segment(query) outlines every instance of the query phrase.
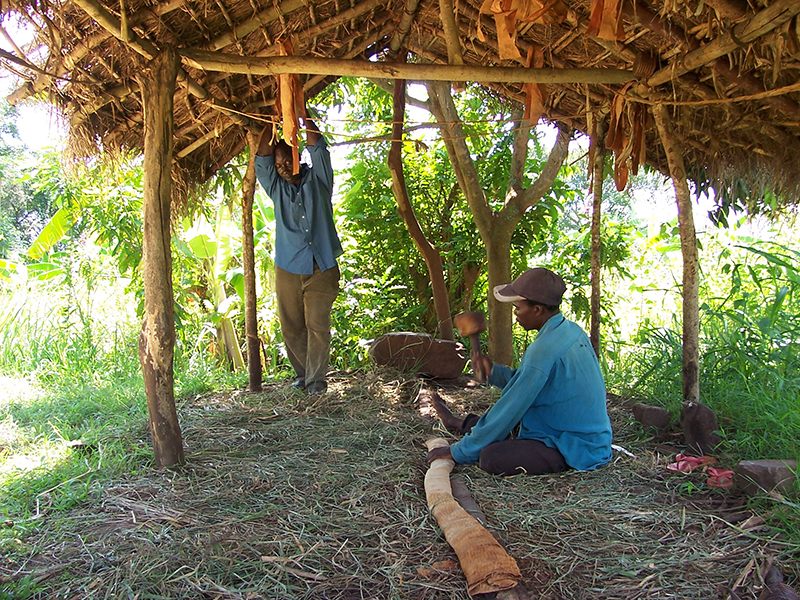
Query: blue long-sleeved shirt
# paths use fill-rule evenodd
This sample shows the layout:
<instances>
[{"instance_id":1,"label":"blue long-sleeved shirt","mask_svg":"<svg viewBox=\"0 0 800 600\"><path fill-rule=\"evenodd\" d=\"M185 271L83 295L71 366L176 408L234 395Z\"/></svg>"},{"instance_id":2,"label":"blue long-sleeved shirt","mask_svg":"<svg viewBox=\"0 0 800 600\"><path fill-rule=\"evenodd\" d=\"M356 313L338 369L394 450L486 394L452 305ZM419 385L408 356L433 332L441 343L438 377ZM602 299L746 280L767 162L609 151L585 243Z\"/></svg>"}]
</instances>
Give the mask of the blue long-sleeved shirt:
<instances>
[{"instance_id":1,"label":"blue long-sleeved shirt","mask_svg":"<svg viewBox=\"0 0 800 600\"><path fill-rule=\"evenodd\" d=\"M494 365L488 382L503 389L500 398L480 419L463 439L450 447L454 461L463 465L477 462L482 449L492 443L505 439L516 425L520 424L518 438L539 440L549 447L558 449L570 467L581 470L592 470L611 460L611 427L606 408L605 386L599 364L588 337L581 328L558 313L549 319L526 350L519 368L515 370L503 365Z\"/></svg>"},{"instance_id":2,"label":"blue long-sleeved shirt","mask_svg":"<svg viewBox=\"0 0 800 600\"><path fill-rule=\"evenodd\" d=\"M256 173L258 180L274 204L276 224L275 264L282 269L291 273L305 275L312 275L315 261L321 271L336 267L336 258L344 252L335 229L331 199L333 190L333 173L330 156L325 140L321 137L316 144L306 146L311 156L312 167L301 165L301 178L299 184L293 184L283 179L276 171L273 156L256 156Z\"/></svg>"}]
</instances>

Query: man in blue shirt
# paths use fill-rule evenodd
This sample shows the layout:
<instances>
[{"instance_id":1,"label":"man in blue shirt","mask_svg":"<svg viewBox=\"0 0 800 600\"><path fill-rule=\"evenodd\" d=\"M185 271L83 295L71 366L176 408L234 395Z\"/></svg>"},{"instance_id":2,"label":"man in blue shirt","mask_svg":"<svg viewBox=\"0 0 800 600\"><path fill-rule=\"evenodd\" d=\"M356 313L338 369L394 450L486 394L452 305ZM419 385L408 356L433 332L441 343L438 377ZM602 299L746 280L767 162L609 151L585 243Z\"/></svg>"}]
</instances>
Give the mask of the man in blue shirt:
<instances>
[{"instance_id":1,"label":"man in blue shirt","mask_svg":"<svg viewBox=\"0 0 800 600\"><path fill-rule=\"evenodd\" d=\"M450 447L433 449L428 455L429 462L438 458L450 458L459 464L478 463L481 468L491 473L509 475L518 473L539 474L564 471L568 469L589 470L602 466L610 460L612 433L606 406L605 386L597 358L587 336L581 327L565 318L558 309L566 287L561 277L546 268L535 268L524 272L514 282L496 287L493 294L500 302L513 302L517 321L525 329L539 332L534 342L528 345L518 370L494 363L483 354L474 359L473 368L477 378L483 380L488 373L488 382L503 389L500 399L482 416L470 415L463 418L455 417L437 394L431 393L428 398L448 430L466 435ZM517 426L519 430L513 438L509 437Z\"/></svg>"},{"instance_id":2,"label":"man in blue shirt","mask_svg":"<svg viewBox=\"0 0 800 600\"><path fill-rule=\"evenodd\" d=\"M343 251L335 229L332 204L333 174L330 156L325 140L312 120L306 118L304 123L307 133L307 149L311 157L311 167L301 163L299 173L293 173L291 147L284 142L271 143L272 133L269 127L262 134L256 159L256 172L258 180L274 203L276 226L275 257L278 313L288 357L297 375L293 385L313 395L327 391L326 373L328 369L331 337L330 328L332 305L338 293L340 274L336 259Z\"/></svg>"}]
</instances>

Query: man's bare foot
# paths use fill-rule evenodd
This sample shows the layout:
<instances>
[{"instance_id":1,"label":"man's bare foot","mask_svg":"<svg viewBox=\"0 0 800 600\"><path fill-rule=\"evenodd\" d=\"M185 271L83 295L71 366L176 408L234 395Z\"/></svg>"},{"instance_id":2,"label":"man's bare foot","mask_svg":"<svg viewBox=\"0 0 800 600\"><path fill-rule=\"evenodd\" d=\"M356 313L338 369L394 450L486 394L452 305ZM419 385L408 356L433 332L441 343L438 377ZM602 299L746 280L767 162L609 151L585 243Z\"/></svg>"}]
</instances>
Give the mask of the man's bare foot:
<instances>
[{"instance_id":1,"label":"man's bare foot","mask_svg":"<svg viewBox=\"0 0 800 600\"><path fill-rule=\"evenodd\" d=\"M456 434L461 434L464 422L464 418L457 417L450 411L445 402L435 391L426 388L422 388L419 393L418 398L421 409L427 406L433 408L445 428L450 432Z\"/></svg>"}]
</instances>

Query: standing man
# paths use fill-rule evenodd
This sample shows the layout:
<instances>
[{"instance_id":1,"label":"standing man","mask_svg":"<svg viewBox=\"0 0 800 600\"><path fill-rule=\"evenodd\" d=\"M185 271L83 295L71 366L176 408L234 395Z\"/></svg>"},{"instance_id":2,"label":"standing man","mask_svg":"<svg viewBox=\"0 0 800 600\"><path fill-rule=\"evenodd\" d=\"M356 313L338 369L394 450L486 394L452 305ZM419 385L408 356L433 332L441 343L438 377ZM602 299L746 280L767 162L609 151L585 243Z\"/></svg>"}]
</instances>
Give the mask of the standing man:
<instances>
[{"instance_id":1,"label":"standing man","mask_svg":"<svg viewBox=\"0 0 800 600\"><path fill-rule=\"evenodd\" d=\"M482 416L470 415L462 418L452 414L442 399L433 391L427 398L448 430L465 436L450 447L438 448L429 452L428 461L447 457L459 464L478 463L481 469L499 475L553 473L569 469L590 470L606 464L611 458L612 433L606 406L605 386L597 358L588 338L580 326L560 314L559 306L566 287L561 277L544 267L526 271L511 283L495 287L494 294L499 301L513 303L517 321L526 330L538 330L537 338L527 347L518 370L494 363L483 354L474 358L473 371L480 380L488 373L488 382L503 389L500 399ZM518 432L511 437L518 425Z\"/></svg>"},{"instance_id":2,"label":"standing man","mask_svg":"<svg viewBox=\"0 0 800 600\"><path fill-rule=\"evenodd\" d=\"M293 174L291 147L282 140L273 145L271 127L267 127L262 134L256 159L256 172L258 180L274 203L276 224L275 258L278 313L288 356L297 376L292 385L311 394L324 393L327 389L326 376L329 362L331 334L330 330L332 306L339 290L340 273L336 259L343 251L335 228L332 208L333 174L330 156L325 140L312 120L305 118L304 123L307 134L307 149L311 157L311 167L301 163L299 174Z\"/></svg>"}]
</instances>

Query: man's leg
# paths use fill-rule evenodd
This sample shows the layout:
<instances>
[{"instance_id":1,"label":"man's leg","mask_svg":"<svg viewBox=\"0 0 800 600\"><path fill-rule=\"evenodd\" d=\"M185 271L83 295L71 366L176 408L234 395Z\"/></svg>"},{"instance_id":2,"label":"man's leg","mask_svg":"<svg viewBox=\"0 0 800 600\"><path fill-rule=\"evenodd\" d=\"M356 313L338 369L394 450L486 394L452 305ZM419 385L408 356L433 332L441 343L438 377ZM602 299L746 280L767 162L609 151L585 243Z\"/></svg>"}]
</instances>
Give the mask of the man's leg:
<instances>
[{"instance_id":1,"label":"man's leg","mask_svg":"<svg viewBox=\"0 0 800 600\"><path fill-rule=\"evenodd\" d=\"M534 475L563 472L569 468L560 452L537 440L509 439L491 444L482 450L479 459L479 467L492 474L503 475L525 474Z\"/></svg>"},{"instance_id":2,"label":"man's leg","mask_svg":"<svg viewBox=\"0 0 800 600\"><path fill-rule=\"evenodd\" d=\"M311 277L305 279L303 286L303 299L305 310L305 321L307 329L307 351L305 367L306 383L306 388L310 393L323 392L328 387L325 380L329 365L331 332L331 318L332 306L338 294L340 274L338 267L324 271L320 271L316 269Z\"/></svg>"},{"instance_id":3,"label":"man's leg","mask_svg":"<svg viewBox=\"0 0 800 600\"><path fill-rule=\"evenodd\" d=\"M303 276L290 273L276 266L276 279L275 284L279 319L288 357L299 379L305 377L308 336L303 305Z\"/></svg>"}]
</instances>

